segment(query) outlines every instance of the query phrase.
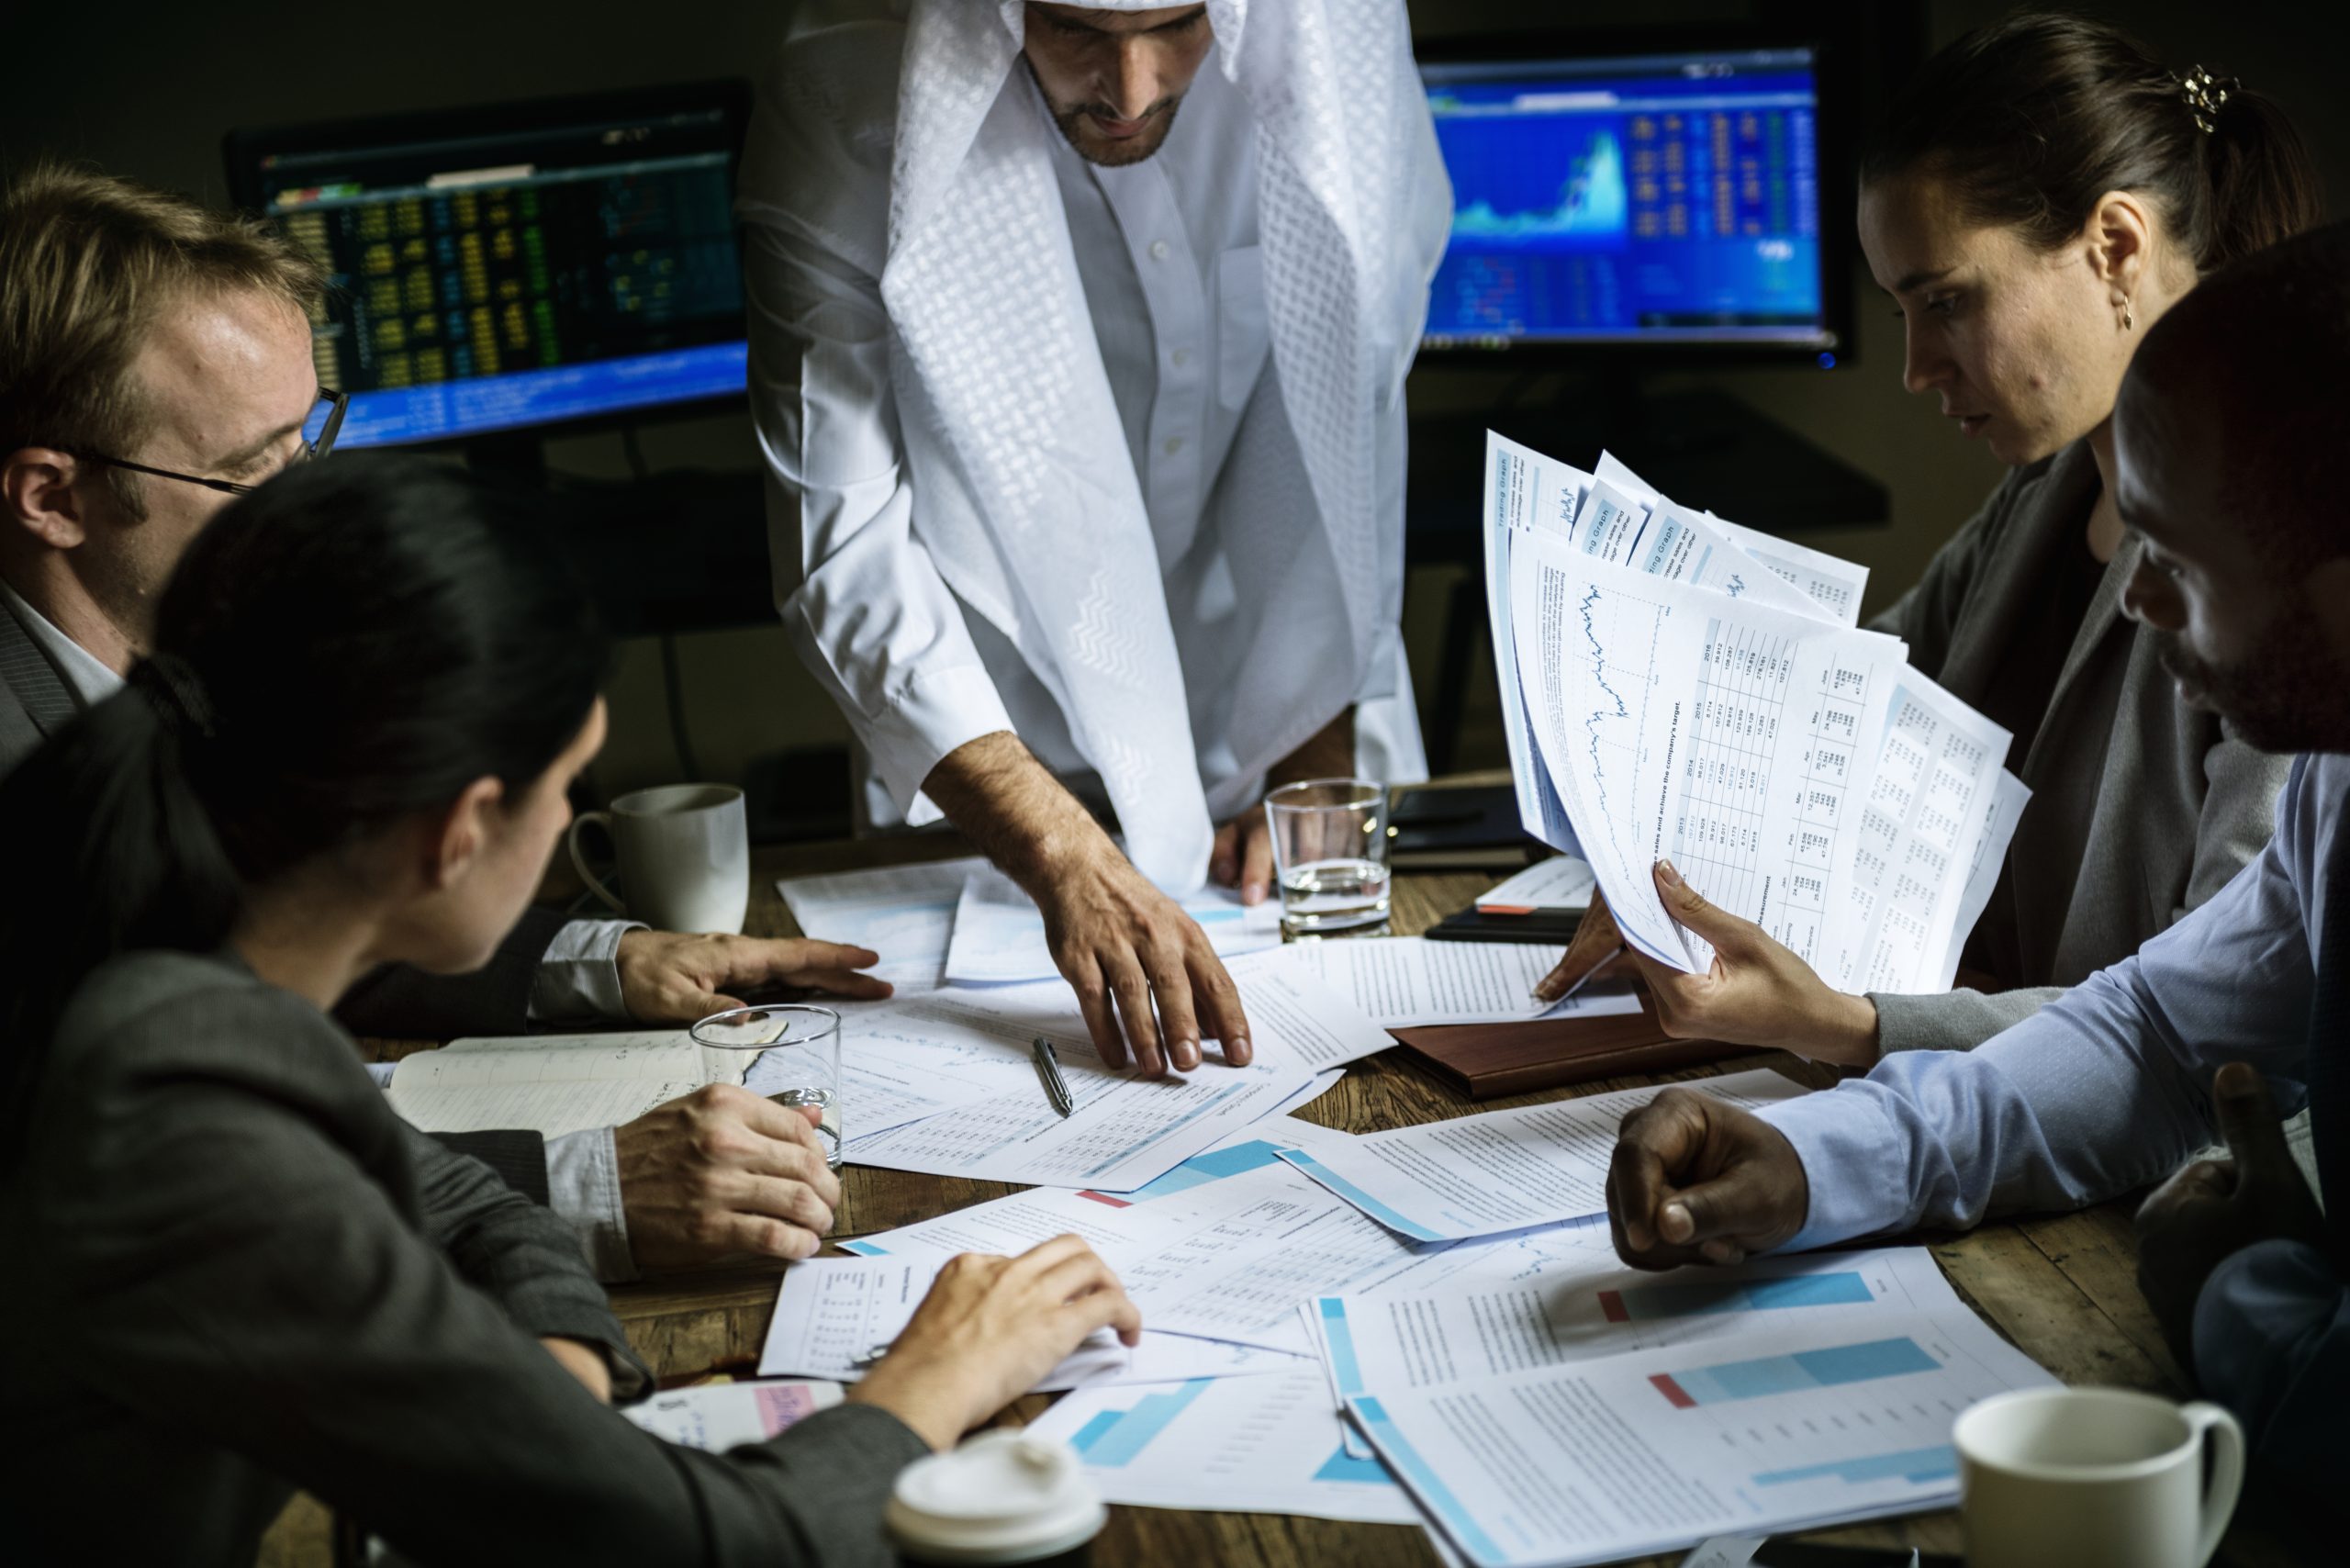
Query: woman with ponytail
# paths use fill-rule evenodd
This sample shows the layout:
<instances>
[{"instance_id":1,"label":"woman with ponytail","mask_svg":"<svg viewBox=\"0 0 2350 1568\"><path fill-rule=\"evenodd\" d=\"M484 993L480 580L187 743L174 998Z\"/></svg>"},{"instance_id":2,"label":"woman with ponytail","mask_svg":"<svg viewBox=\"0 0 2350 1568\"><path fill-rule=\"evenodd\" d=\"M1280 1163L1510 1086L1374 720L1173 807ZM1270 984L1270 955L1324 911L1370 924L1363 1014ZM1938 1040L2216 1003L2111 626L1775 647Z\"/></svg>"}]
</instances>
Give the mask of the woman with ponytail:
<instances>
[{"instance_id":1,"label":"woman with ponytail","mask_svg":"<svg viewBox=\"0 0 2350 1568\"><path fill-rule=\"evenodd\" d=\"M1000 1409L1097 1327L1139 1328L1115 1278L1072 1237L1015 1259L957 1259L848 1404L727 1456L669 1448L605 1408L648 1383L564 1222L396 1118L328 1011L358 976L386 961L456 973L484 962L528 899L567 819L566 789L601 741L603 648L578 581L543 534L451 471L412 460L355 458L299 466L229 508L193 544L159 607L153 649L121 692L84 712L0 786L9 877L0 931L0 1248L21 1287L0 1294L0 1333L20 1350L0 1398L0 1425L39 1437L7 1468L32 1560L251 1562L263 1532L297 1486L358 1520L414 1562L885 1563L879 1516L897 1470Z\"/></svg>"},{"instance_id":2,"label":"woman with ponytail","mask_svg":"<svg viewBox=\"0 0 2350 1568\"><path fill-rule=\"evenodd\" d=\"M1663 902L1718 950L1711 973L1684 976L1640 960L1668 1030L1864 1067L1895 1049L1969 1049L2138 946L2221 888L2266 845L2289 759L2260 755L2182 699L2160 663L2161 638L2126 618L2121 600L2141 554L2116 508L2110 410L2136 342L2203 274L2316 223L2319 182L2299 138L2277 106L2249 86L2199 66L2173 71L2120 29L2076 16L2023 13L1962 37L1924 64L1863 157L1859 234L1873 274L1906 326L1905 386L1935 396L1963 439L1982 439L2011 472L1874 629L1905 638L1911 665L2012 732L2008 765L2033 792L1964 959L2001 989L1930 995L1841 994L1751 923L1726 918L1660 872Z\"/></svg>"}]
</instances>

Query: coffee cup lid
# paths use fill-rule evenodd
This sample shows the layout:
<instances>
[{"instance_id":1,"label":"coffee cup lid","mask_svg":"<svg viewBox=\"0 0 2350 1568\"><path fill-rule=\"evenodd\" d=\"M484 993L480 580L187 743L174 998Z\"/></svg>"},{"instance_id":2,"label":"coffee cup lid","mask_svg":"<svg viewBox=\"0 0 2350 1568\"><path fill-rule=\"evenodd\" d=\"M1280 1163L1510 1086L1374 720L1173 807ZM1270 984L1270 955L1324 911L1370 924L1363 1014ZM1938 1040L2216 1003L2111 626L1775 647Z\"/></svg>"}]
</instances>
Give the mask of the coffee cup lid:
<instances>
[{"instance_id":1,"label":"coffee cup lid","mask_svg":"<svg viewBox=\"0 0 2350 1568\"><path fill-rule=\"evenodd\" d=\"M1107 1511L1073 1450L1057 1439L999 1428L979 1434L950 1451L919 1460L900 1473L885 1515L889 1529L900 1551L917 1560L947 1564L996 1564L1029 1562L1066 1552L1088 1541L1106 1524Z\"/></svg>"}]
</instances>

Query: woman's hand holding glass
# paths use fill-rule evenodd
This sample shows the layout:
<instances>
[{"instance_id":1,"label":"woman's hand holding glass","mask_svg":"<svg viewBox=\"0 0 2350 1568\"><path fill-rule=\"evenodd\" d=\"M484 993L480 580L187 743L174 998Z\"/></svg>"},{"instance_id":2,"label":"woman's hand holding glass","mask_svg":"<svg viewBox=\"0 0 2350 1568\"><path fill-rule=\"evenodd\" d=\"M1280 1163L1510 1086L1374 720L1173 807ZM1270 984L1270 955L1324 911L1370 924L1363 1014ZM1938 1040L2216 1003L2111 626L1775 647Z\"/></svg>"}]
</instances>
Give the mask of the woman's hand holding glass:
<instances>
[{"instance_id":1,"label":"woman's hand holding glass","mask_svg":"<svg viewBox=\"0 0 2350 1568\"><path fill-rule=\"evenodd\" d=\"M1108 1266L1078 1236L1062 1235L1014 1258L967 1253L948 1260L890 1350L849 1391L848 1399L887 1408L937 1450L949 1449L971 1429L1022 1395L1097 1329L1112 1327L1129 1348L1139 1342L1142 1317Z\"/></svg>"}]
</instances>

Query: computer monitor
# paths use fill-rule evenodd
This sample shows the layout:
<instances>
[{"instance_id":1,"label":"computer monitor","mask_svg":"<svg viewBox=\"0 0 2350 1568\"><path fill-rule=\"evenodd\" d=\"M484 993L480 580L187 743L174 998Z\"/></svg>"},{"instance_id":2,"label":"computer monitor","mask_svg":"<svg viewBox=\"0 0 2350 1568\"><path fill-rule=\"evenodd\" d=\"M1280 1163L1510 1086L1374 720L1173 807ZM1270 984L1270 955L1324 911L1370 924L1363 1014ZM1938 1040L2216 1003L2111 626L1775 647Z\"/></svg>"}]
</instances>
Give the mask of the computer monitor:
<instances>
[{"instance_id":1,"label":"computer monitor","mask_svg":"<svg viewBox=\"0 0 2350 1568\"><path fill-rule=\"evenodd\" d=\"M680 409L744 394L747 358L740 249L732 204L750 92L743 82L715 82L633 92L229 133L225 143L232 193L241 207L265 214L329 266L333 284L313 337L321 383L352 395L339 446L431 442Z\"/></svg>"},{"instance_id":2,"label":"computer monitor","mask_svg":"<svg viewBox=\"0 0 2350 1568\"><path fill-rule=\"evenodd\" d=\"M1820 49L1801 46L1628 54L1489 52L1478 58L1424 61L1421 73L1456 202L1450 241L1434 283L1424 348L1470 353L1606 344L1698 345L1833 355L1848 335L1844 174L1824 164Z\"/></svg>"}]
</instances>

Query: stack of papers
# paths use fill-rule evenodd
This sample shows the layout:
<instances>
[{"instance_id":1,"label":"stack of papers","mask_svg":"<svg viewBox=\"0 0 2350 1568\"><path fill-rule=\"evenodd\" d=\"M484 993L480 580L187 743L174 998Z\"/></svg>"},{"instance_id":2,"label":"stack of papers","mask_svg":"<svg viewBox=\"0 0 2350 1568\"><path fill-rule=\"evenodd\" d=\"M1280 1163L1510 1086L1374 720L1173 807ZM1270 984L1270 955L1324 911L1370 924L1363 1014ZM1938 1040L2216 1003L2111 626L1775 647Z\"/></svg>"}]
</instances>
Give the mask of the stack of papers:
<instances>
[{"instance_id":1,"label":"stack of papers","mask_svg":"<svg viewBox=\"0 0 2350 1568\"><path fill-rule=\"evenodd\" d=\"M1490 433L1485 490L1488 594L1514 774L1527 831L1588 862L1628 944L1658 962L1695 973L1708 969L1711 948L1671 920L1653 890L1651 865L1665 857L1712 903L1758 923L1839 990L1926 991L1948 989L1964 936L1987 897L2027 791L2003 769L2010 736L1909 667L1898 641L1852 629L1865 573L1672 503L1608 456L1589 475Z\"/></svg>"}]
</instances>

